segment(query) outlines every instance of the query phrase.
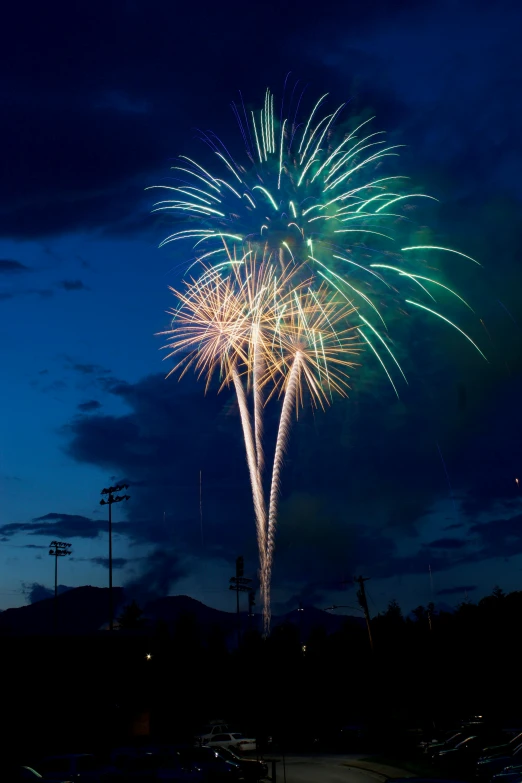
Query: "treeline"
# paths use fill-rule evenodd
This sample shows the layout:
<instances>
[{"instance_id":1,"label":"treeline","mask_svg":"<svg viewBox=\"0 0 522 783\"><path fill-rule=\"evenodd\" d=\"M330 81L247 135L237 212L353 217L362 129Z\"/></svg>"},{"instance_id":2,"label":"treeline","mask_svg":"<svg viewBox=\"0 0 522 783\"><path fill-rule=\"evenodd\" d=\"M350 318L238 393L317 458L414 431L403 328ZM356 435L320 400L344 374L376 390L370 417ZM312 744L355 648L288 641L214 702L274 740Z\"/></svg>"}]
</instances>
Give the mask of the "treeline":
<instances>
[{"instance_id":1,"label":"treeline","mask_svg":"<svg viewBox=\"0 0 522 783\"><path fill-rule=\"evenodd\" d=\"M2 711L2 737L5 747L13 747L22 739L32 747L52 752L87 750L95 745L124 743L148 727L153 738L187 742L201 725L212 718L229 720L245 732L261 737L271 735L287 750L309 747L313 739L334 735L340 726L351 723L370 726L380 746L403 742L406 728L428 728L475 714L486 715L504 725L519 718L520 686L519 668L522 650L522 592L505 594L499 589L477 603L463 602L454 613L438 612L435 606L419 607L406 618L396 602L391 602L387 610L372 619L373 651L366 627L349 624L330 636L319 626L302 639L300 628L289 623L278 626L267 640L252 630L243 630L240 649L229 650L223 631L217 627L204 637L194 617L186 614L172 628L160 623L148 629L136 607L127 610L126 630L89 636L3 637L0 641L0 665L4 680Z\"/></svg>"}]
</instances>

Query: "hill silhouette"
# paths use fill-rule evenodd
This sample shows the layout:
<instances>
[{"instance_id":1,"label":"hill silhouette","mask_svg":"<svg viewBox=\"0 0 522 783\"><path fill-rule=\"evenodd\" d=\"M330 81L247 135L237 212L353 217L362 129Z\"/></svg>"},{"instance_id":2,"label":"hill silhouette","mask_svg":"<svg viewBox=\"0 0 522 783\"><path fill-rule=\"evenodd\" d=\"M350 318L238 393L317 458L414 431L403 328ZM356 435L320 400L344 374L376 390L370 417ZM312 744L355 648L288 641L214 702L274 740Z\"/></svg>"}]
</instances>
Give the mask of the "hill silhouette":
<instances>
[{"instance_id":1,"label":"hill silhouette","mask_svg":"<svg viewBox=\"0 0 522 783\"><path fill-rule=\"evenodd\" d=\"M206 637L214 628L219 627L227 638L234 639L237 627L237 617L235 612L227 612L210 607L189 596L179 595L154 599L143 606L145 624L143 632L150 630L159 622L166 624L169 630L173 630L180 619L189 616L193 618L202 637ZM107 629L109 617L109 588L84 586L71 589L59 595L57 601L57 629L60 634L80 635L96 633ZM12 608L0 613L0 635L46 635L54 632L54 596L17 608ZM331 614L315 607L304 607L303 611L295 610L286 614L272 617L273 627L289 622L299 627L304 635L308 635L313 628L321 626L329 633L337 632L347 622L358 625L365 624L362 618ZM131 599L122 588L114 588L115 618L119 616L123 608ZM244 611L241 615L241 625L243 629L251 628L261 632L262 620L260 613L249 618Z\"/></svg>"},{"instance_id":2,"label":"hill silhouette","mask_svg":"<svg viewBox=\"0 0 522 783\"><path fill-rule=\"evenodd\" d=\"M68 590L57 597L57 632L77 635L94 633L108 621L109 593L108 588L85 586ZM45 635L54 632L54 597L41 600L21 607L8 609L0 613L0 633L12 635ZM122 603L124 592L122 588L113 588L115 607Z\"/></svg>"}]
</instances>

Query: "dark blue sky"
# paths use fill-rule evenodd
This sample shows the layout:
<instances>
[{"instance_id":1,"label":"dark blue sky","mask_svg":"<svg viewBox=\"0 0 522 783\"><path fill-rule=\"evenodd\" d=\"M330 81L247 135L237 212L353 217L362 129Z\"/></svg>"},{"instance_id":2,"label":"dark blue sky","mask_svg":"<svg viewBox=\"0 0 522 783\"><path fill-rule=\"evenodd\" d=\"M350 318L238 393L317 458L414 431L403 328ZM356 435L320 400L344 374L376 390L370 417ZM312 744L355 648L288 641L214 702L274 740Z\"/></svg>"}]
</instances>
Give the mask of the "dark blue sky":
<instances>
[{"instance_id":1,"label":"dark blue sky","mask_svg":"<svg viewBox=\"0 0 522 783\"><path fill-rule=\"evenodd\" d=\"M373 610L395 597L408 609L431 598L429 571L431 565L436 602L453 605L466 595L476 599L499 583L507 590L520 588L522 577L522 501L513 479L522 473L522 318L521 223L522 53L519 40L522 16L518 3L376 1L311 7L293 3L199 4L116 2L10 6L1 69L0 337L2 349L0 460L1 607L19 605L52 584L52 563L46 552L51 538L72 541L75 556L59 564L64 585L105 584L107 545L98 491L113 478L130 480L131 503L117 509L117 582L155 591L187 592L214 606L232 607L227 585L235 556L244 552L249 574L256 570L254 530L237 412L231 394L208 395L191 379L165 381L157 333L167 323L168 285L177 283L186 248L157 250L167 226L149 213L153 200L143 189L162 180L177 154L204 155L195 128L212 128L241 153L241 138L229 105L240 89L249 104L256 105L268 85L280 96L287 71L308 86L305 103L329 90L335 104L349 99L355 111L368 106L394 141L408 145L402 153L402 170L441 203L425 215L435 234L482 261L483 270L451 269L485 324L474 333L491 360L488 366L441 327L418 333L410 348L408 394L399 404L385 385L356 384L352 397L324 413L306 411L294 429L284 479L282 510L274 577L276 610L305 599L320 605L354 602L353 591L339 592L337 583L359 570L369 575ZM203 475L203 535L199 515L199 473Z\"/></svg>"}]
</instances>

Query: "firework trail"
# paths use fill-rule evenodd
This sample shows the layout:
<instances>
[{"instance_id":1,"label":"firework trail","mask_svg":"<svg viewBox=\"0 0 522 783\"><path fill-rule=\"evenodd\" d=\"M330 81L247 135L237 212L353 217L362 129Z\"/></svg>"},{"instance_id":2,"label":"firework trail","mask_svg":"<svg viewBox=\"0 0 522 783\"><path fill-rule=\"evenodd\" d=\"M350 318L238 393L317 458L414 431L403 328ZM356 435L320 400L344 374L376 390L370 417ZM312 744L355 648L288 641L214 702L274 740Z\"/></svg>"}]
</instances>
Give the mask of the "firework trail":
<instances>
[{"instance_id":1,"label":"firework trail","mask_svg":"<svg viewBox=\"0 0 522 783\"><path fill-rule=\"evenodd\" d=\"M184 353L172 371L186 372L190 366L209 383L216 372L223 386L233 385L238 398L256 517L266 630L269 625L270 582L277 518L277 501L283 460L293 411L303 404L305 390L314 405L330 404L334 393L347 393L340 355L355 346L346 344L345 329L332 313L340 309L360 341L399 397L398 382L407 382L388 329L393 318L425 318L454 329L486 358L472 337L439 309L439 304L471 307L457 292L433 275L433 259L446 253L465 262L479 263L465 253L443 246L407 242L414 231L414 206L436 200L428 194L406 189L408 178L381 170L387 158L398 156L399 145L387 145L382 131L370 131L371 117L346 132L336 131L345 103L327 113L327 94L318 99L305 121L297 121L302 96L291 114L295 85L287 109L282 102L279 118L274 113L274 95L267 89L262 110L248 112L243 101L233 108L245 146L246 160L238 163L215 133L201 134L216 160L216 174L188 156L181 156L170 182L157 186L169 196L155 204L154 210L172 216L180 225L162 241L160 248L178 242L192 242L193 256L187 271L196 269L195 275L178 296L181 305L173 313L171 354ZM263 487L263 409L273 395L282 397L281 419L275 450L267 513ZM322 319L321 326L310 327L310 320ZM307 346L297 348L297 334Z\"/></svg>"},{"instance_id":2,"label":"firework trail","mask_svg":"<svg viewBox=\"0 0 522 783\"><path fill-rule=\"evenodd\" d=\"M238 402L246 450L247 462L249 470L256 518L256 525L261 573L265 575L266 564L265 560L266 544L266 512L263 491L260 478L260 473L257 463L256 452L249 411L245 393L237 368L233 367L232 376ZM264 589L264 580L261 585Z\"/></svg>"},{"instance_id":3,"label":"firework trail","mask_svg":"<svg viewBox=\"0 0 522 783\"><path fill-rule=\"evenodd\" d=\"M299 283L291 283L289 275L276 276L274 266L256 263L249 252L244 258L235 260L232 272L223 273L220 269L202 267L202 273L185 286L183 291L173 291L180 303L179 307L172 312L173 328L162 333L169 337L167 358L183 354L169 374L181 370L181 376L192 366L199 376L206 376L207 389L215 371L219 373L223 385L233 385L238 401L254 504L261 570L264 574L266 542L266 509L261 476L261 461L256 443L262 432L258 423L254 433L242 375L252 376L258 416L261 420L262 410L260 403L262 388L274 375L273 362L266 361L273 350L274 339L279 339L286 309L290 316L294 311L293 297L299 294L301 287ZM267 367L263 378L259 373L259 367Z\"/></svg>"},{"instance_id":4,"label":"firework trail","mask_svg":"<svg viewBox=\"0 0 522 783\"><path fill-rule=\"evenodd\" d=\"M280 353L272 356L271 378L281 378L280 384L276 381L273 388L275 392L279 386L283 402L275 448L269 504L264 580L269 587L271 581L282 467L289 436L293 410L304 404L305 387L311 399L317 405L323 407L331 401L334 392L346 397L349 378L346 369L354 367L354 362L347 357L359 354L361 346L355 334L355 328L347 325L356 313L355 309L341 300L338 295L332 295L326 286L322 285L316 290L310 288L305 292L293 292L295 307L287 316L285 326L279 333ZM265 631L270 627L270 594L264 597Z\"/></svg>"},{"instance_id":5,"label":"firework trail","mask_svg":"<svg viewBox=\"0 0 522 783\"><path fill-rule=\"evenodd\" d=\"M296 400L301 361L301 355L297 351L288 378L286 392L284 396L277 437L271 482L266 554L263 572L263 580L265 592L263 598L265 631L269 629L271 618L271 607L269 591L275 543L275 532L277 519L278 503L280 492L280 478L284 455L290 431L292 411Z\"/></svg>"}]
</instances>

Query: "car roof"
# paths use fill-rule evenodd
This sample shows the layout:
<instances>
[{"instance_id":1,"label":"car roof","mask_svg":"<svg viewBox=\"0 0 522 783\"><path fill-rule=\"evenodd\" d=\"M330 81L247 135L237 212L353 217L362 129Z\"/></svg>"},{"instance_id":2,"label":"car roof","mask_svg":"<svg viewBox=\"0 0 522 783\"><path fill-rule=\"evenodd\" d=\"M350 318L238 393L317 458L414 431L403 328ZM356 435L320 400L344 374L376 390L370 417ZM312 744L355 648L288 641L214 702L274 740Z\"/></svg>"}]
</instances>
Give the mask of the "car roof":
<instances>
[{"instance_id":1,"label":"car roof","mask_svg":"<svg viewBox=\"0 0 522 783\"><path fill-rule=\"evenodd\" d=\"M69 753L67 754L58 754L44 757L43 761L47 761L54 760L82 758L89 757L93 757L95 754L87 753Z\"/></svg>"},{"instance_id":2,"label":"car roof","mask_svg":"<svg viewBox=\"0 0 522 783\"><path fill-rule=\"evenodd\" d=\"M451 779L435 778L412 777L410 778L388 778L388 781L393 781L393 783L462 783L462 781L455 780Z\"/></svg>"},{"instance_id":3,"label":"car roof","mask_svg":"<svg viewBox=\"0 0 522 783\"><path fill-rule=\"evenodd\" d=\"M467 735L462 741L457 744L457 748L461 746L467 742L471 740L473 740L478 739L477 735Z\"/></svg>"}]
</instances>

